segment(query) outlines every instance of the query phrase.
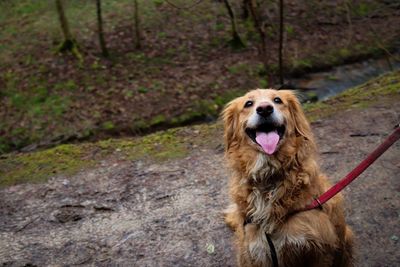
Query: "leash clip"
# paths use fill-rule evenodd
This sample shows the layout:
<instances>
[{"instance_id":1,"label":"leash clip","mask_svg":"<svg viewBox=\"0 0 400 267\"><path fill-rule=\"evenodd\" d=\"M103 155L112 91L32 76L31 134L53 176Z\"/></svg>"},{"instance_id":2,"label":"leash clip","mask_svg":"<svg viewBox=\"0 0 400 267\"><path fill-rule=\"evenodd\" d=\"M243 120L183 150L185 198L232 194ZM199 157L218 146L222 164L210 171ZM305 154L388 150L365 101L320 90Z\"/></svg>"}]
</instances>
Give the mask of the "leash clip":
<instances>
[{"instance_id":1,"label":"leash clip","mask_svg":"<svg viewBox=\"0 0 400 267\"><path fill-rule=\"evenodd\" d=\"M323 210L322 204L319 199L320 198L316 197L318 198L314 197L314 202L315 200L318 204L317 208L318 206L318 209Z\"/></svg>"}]
</instances>

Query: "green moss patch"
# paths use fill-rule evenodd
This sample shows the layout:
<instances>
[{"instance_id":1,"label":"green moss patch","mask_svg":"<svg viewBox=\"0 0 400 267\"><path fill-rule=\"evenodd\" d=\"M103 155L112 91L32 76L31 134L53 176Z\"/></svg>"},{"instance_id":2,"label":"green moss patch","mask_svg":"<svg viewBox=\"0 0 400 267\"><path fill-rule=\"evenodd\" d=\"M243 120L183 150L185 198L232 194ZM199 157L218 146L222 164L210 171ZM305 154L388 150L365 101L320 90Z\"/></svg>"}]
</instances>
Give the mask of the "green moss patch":
<instances>
[{"instance_id":1,"label":"green moss patch","mask_svg":"<svg viewBox=\"0 0 400 267\"><path fill-rule=\"evenodd\" d=\"M158 161L162 161L170 159L180 158L188 155L191 150L206 146L217 146L220 140L217 136L223 135L218 124L203 124L194 126L175 128L151 134L140 138L120 139L110 139L97 142L93 146L100 149L103 155L108 155L112 154L115 156L131 160L144 159L150 159Z\"/></svg>"},{"instance_id":2,"label":"green moss patch","mask_svg":"<svg viewBox=\"0 0 400 267\"><path fill-rule=\"evenodd\" d=\"M45 182L49 177L61 174L67 175L72 174L84 167L90 166L95 162L91 159L87 158L88 155L86 151L87 145L62 145L47 150L30 153L14 154L10 154L3 156L0 160L0 187L15 184L29 182Z\"/></svg>"},{"instance_id":3,"label":"green moss patch","mask_svg":"<svg viewBox=\"0 0 400 267\"><path fill-rule=\"evenodd\" d=\"M159 132L138 138L116 139L105 140L94 143L86 143L78 145L74 144L61 145L47 150L28 153L14 153L3 155L0 159L0 187L30 182L28 183L45 182L50 177L58 175L72 175L85 168L92 166L101 159L111 157L123 160L136 160L140 159L145 160L161 161L183 157L189 154L192 150L207 146L216 146L220 143L222 134L220 125L214 124L203 124L190 127L181 127Z\"/></svg>"}]
</instances>

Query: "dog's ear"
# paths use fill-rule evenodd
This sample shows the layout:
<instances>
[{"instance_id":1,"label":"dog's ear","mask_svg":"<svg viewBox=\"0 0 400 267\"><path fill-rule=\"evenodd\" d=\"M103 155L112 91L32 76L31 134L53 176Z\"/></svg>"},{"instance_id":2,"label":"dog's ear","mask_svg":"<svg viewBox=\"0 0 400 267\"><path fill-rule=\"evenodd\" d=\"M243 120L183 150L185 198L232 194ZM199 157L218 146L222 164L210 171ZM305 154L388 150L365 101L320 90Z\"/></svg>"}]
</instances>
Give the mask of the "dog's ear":
<instances>
[{"instance_id":1,"label":"dog's ear","mask_svg":"<svg viewBox=\"0 0 400 267\"><path fill-rule=\"evenodd\" d=\"M224 127L224 138L225 150L228 150L231 143L232 143L238 123L238 115L236 111L236 99L228 103L225 107L221 114L221 117L223 121Z\"/></svg>"},{"instance_id":2,"label":"dog's ear","mask_svg":"<svg viewBox=\"0 0 400 267\"><path fill-rule=\"evenodd\" d=\"M297 136L302 136L307 140L308 140L312 141L313 139L312 131L311 130L310 125L304 113L300 103L297 97L293 92L289 91L287 91L289 107L291 118L294 124L294 130Z\"/></svg>"}]
</instances>

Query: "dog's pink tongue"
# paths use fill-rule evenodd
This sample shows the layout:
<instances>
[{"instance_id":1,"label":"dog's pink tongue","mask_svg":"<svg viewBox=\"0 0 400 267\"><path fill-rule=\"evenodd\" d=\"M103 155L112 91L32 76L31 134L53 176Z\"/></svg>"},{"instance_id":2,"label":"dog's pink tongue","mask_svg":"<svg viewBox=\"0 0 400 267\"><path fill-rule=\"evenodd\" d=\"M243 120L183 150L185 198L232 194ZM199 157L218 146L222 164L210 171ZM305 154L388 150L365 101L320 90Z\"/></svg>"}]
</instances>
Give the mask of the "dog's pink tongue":
<instances>
[{"instance_id":1,"label":"dog's pink tongue","mask_svg":"<svg viewBox=\"0 0 400 267\"><path fill-rule=\"evenodd\" d=\"M275 131L271 131L273 132L264 133L266 132L256 132L256 140L257 142L263 149L267 154L271 155L275 152L277 145L279 141L279 136L277 132Z\"/></svg>"}]
</instances>

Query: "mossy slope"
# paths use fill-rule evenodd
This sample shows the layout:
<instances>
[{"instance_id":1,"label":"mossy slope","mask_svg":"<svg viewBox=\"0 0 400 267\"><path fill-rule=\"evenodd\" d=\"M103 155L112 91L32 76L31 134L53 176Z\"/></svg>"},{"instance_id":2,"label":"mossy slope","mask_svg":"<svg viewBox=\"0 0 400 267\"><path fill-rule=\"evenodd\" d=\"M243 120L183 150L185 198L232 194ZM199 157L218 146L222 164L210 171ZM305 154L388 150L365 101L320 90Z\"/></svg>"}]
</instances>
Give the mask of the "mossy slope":
<instances>
[{"instance_id":1,"label":"mossy slope","mask_svg":"<svg viewBox=\"0 0 400 267\"><path fill-rule=\"evenodd\" d=\"M101 159L112 157L122 160L144 160L149 159L159 161L183 157L189 154L193 149L210 148L216 148L221 144L222 128L219 122L211 124L205 124L188 127L175 128L138 138L120 139L112 139L91 143L62 145L46 150L29 153L14 153L2 155L0 159L0 187L29 182L44 182L50 177L57 175L71 175L82 169L96 164ZM400 70L372 80L362 85L348 90L337 96L325 101L304 105L305 111L310 120L314 121L341 111L358 108L364 108L385 98L392 100L400 99Z\"/></svg>"}]
</instances>

